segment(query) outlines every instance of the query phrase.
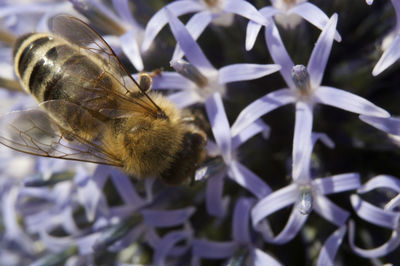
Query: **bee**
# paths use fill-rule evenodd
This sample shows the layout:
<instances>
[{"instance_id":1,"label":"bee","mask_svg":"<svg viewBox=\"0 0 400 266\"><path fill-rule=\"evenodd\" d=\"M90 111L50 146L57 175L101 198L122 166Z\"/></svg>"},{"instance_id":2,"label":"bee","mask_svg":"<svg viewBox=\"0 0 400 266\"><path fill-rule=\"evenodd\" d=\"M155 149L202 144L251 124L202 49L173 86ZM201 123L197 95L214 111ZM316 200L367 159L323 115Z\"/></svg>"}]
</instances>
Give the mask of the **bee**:
<instances>
[{"instance_id":1,"label":"bee","mask_svg":"<svg viewBox=\"0 0 400 266\"><path fill-rule=\"evenodd\" d=\"M130 76L112 49L98 33L82 20L68 15L59 15L52 18L49 23L50 33L32 33L21 36L15 42L13 54L15 71L24 90L33 96L38 103L38 108L9 113L2 122L6 125L6 136L0 136L0 143L15 150L40 156L110 165L122 168L124 172L141 179L158 175L166 184L181 184L193 176L198 165L205 159L206 134L195 125L193 121L164 96L151 91L151 75L141 74L138 82Z\"/></svg>"}]
</instances>

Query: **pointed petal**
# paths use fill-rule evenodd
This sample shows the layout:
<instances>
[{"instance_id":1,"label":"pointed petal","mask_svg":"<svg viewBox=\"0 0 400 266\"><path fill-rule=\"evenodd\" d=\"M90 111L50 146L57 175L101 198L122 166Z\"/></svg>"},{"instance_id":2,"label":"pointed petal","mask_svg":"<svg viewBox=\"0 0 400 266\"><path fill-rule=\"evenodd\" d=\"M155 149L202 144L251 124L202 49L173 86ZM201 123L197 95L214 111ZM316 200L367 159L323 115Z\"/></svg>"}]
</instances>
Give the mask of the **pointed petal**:
<instances>
[{"instance_id":1,"label":"pointed petal","mask_svg":"<svg viewBox=\"0 0 400 266\"><path fill-rule=\"evenodd\" d=\"M399 136L400 134L400 120L399 118L391 117L386 118L371 116L359 115L361 116L359 118L363 121L376 128L390 134Z\"/></svg>"},{"instance_id":2,"label":"pointed petal","mask_svg":"<svg viewBox=\"0 0 400 266\"><path fill-rule=\"evenodd\" d=\"M252 254L254 266L262 266L266 265L271 266L279 266L283 265L276 260L276 259L257 248L256 248L252 250Z\"/></svg>"},{"instance_id":3,"label":"pointed petal","mask_svg":"<svg viewBox=\"0 0 400 266\"><path fill-rule=\"evenodd\" d=\"M254 202L254 198L247 198L241 197L237 202L234 210L232 224L233 222L232 229L232 236L233 240L239 243L243 244L247 244L251 242L249 230L249 222L250 218L249 213L252 206Z\"/></svg>"},{"instance_id":4,"label":"pointed petal","mask_svg":"<svg viewBox=\"0 0 400 266\"><path fill-rule=\"evenodd\" d=\"M360 188L356 191L360 194L363 194L375 189L387 189L400 193L400 180L397 178L393 176L385 175L379 175L371 179Z\"/></svg>"},{"instance_id":5,"label":"pointed petal","mask_svg":"<svg viewBox=\"0 0 400 266\"><path fill-rule=\"evenodd\" d=\"M375 105L369 101L361 97L346 91L337 88L325 86L320 86L315 92L315 100L320 103L336 107L341 109L359 114L370 116L385 117L389 117L390 115L387 111Z\"/></svg>"},{"instance_id":6,"label":"pointed petal","mask_svg":"<svg viewBox=\"0 0 400 266\"><path fill-rule=\"evenodd\" d=\"M233 241L227 242L220 242L203 239L195 239L193 242L193 255L196 256L203 258L216 259L223 259L231 257L235 252L238 247L237 243Z\"/></svg>"},{"instance_id":7,"label":"pointed petal","mask_svg":"<svg viewBox=\"0 0 400 266\"><path fill-rule=\"evenodd\" d=\"M334 36L337 22L337 14L334 14L324 28L319 37L315 45L307 66L307 69L310 76L311 88L317 88L321 83L325 68L330 54Z\"/></svg>"},{"instance_id":8,"label":"pointed petal","mask_svg":"<svg viewBox=\"0 0 400 266\"><path fill-rule=\"evenodd\" d=\"M291 77L291 72L294 65L289 55L288 54L286 49L279 34L277 27L273 23L266 27L265 32L265 37L269 52L275 63L281 66L280 72L285 81L290 88L295 89L296 87Z\"/></svg>"},{"instance_id":9,"label":"pointed petal","mask_svg":"<svg viewBox=\"0 0 400 266\"><path fill-rule=\"evenodd\" d=\"M263 77L277 71L281 68L279 65L271 64L235 64L222 67L219 71L219 84L223 84L231 82L240 81L251 80Z\"/></svg>"},{"instance_id":10,"label":"pointed petal","mask_svg":"<svg viewBox=\"0 0 400 266\"><path fill-rule=\"evenodd\" d=\"M356 246L354 242L355 227L353 221L350 221L349 226L349 243L352 250L357 254L362 257L369 258L375 258L384 256L388 254L400 246L400 235L398 231L398 230L393 231L391 236L389 240L382 245L376 248L370 249L363 249Z\"/></svg>"},{"instance_id":11,"label":"pointed petal","mask_svg":"<svg viewBox=\"0 0 400 266\"><path fill-rule=\"evenodd\" d=\"M319 178L313 181L312 186L323 195L326 195L351 190L357 189L361 186L360 177L359 173L344 173L346 174L341 174L323 178Z\"/></svg>"},{"instance_id":12,"label":"pointed petal","mask_svg":"<svg viewBox=\"0 0 400 266\"><path fill-rule=\"evenodd\" d=\"M144 38L142 45L142 51L148 50L155 37L168 22L168 18L164 8L163 8L153 15L153 16L149 21L146 26ZM179 16L185 14L199 11L204 9L201 4L191 0L183 0L179 1L175 1L165 6L171 10L175 16Z\"/></svg>"},{"instance_id":13,"label":"pointed petal","mask_svg":"<svg viewBox=\"0 0 400 266\"><path fill-rule=\"evenodd\" d=\"M139 196L134 188L130 179L130 178L118 170L116 169L112 169L111 172L111 179L119 194L119 195L124 201L127 204L135 206L141 206L145 204L145 201Z\"/></svg>"},{"instance_id":14,"label":"pointed petal","mask_svg":"<svg viewBox=\"0 0 400 266\"><path fill-rule=\"evenodd\" d=\"M142 71L144 67L140 52L136 34L135 30L133 29L120 36L121 47L124 53L128 58L130 61L138 71Z\"/></svg>"},{"instance_id":15,"label":"pointed petal","mask_svg":"<svg viewBox=\"0 0 400 266\"><path fill-rule=\"evenodd\" d=\"M229 13L230 12L244 17L248 19L258 23L262 25L267 25L268 23L267 19L259 13L255 7L248 2L243 0L236 0L234 1L226 1L226 3L224 7L223 8L224 11Z\"/></svg>"},{"instance_id":16,"label":"pointed petal","mask_svg":"<svg viewBox=\"0 0 400 266\"><path fill-rule=\"evenodd\" d=\"M236 120L232 126L231 131L232 136L236 136L238 134L252 123L265 114L277 108L287 104L295 101L296 99L291 89L281 89L270 93L256 100L243 109Z\"/></svg>"},{"instance_id":17,"label":"pointed petal","mask_svg":"<svg viewBox=\"0 0 400 266\"><path fill-rule=\"evenodd\" d=\"M343 226L346 222L348 219L350 215L350 213L341 208L337 205L335 204L327 198L320 195L316 195L315 197L314 195L314 201L313 207L316 212L330 222L336 225L337 226Z\"/></svg>"},{"instance_id":18,"label":"pointed petal","mask_svg":"<svg viewBox=\"0 0 400 266\"><path fill-rule=\"evenodd\" d=\"M287 12L290 14L294 13L302 17L318 28L322 30L325 27L329 20L328 16L318 7L315 5L309 2L306 2L299 4L294 7ZM341 37L339 33L336 30L335 36L335 40L339 42L341 41Z\"/></svg>"},{"instance_id":19,"label":"pointed petal","mask_svg":"<svg viewBox=\"0 0 400 266\"><path fill-rule=\"evenodd\" d=\"M253 227L256 228L258 223L259 223L267 216L293 203L297 200L298 196L298 190L296 184L292 184L274 192L261 200L253 207L251 212Z\"/></svg>"},{"instance_id":20,"label":"pointed petal","mask_svg":"<svg viewBox=\"0 0 400 266\"><path fill-rule=\"evenodd\" d=\"M334 263L334 259L336 255L338 249L342 243L344 236L346 232L346 226L343 226L338 229L327 239L322 247L319 255L318 258L317 266L331 266L335 265Z\"/></svg>"},{"instance_id":21,"label":"pointed petal","mask_svg":"<svg viewBox=\"0 0 400 266\"><path fill-rule=\"evenodd\" d=\"M219 175L213 176L207 180L206 195L206 206L208 214L217 217L222 217L225 213L223 206L222 195L223 197L223 189L224 183L225 171L223 171L218 174Z\"/></svg>"},{"instance_id":22,"label":"pointed petal","mask_svg":"<svg viewBox=\"0 0 400 266\"><path fill-rule=\"evenodd\" d=\"M180 108L184 108L196 103L201 102L202 102L201 98L193 91L191 90L187 90L189 91L183 90L185 91L181 91L168 95L168 98L173 102Z\"/></svg>"},{"instance_id":23,"label":"pointed petal","mask_svg":"<svg viewBox=\"0 0 400 266\"><path fill-rule=\"evenodd\" d=\"M220 149L225 162L229 162L231 159L231 139L229 122L227 118L221 96L219 93L215 93L206 101L205 105L207 113L215 140Z\"/></svg>"},{"instance_id":24,"label":"pointed petal","mask_svg":"<svg viewBox=\"0 0 400 266\"><path fill-rule=\"evenodd\" d=\"M187 90L196 86L195 85L194 83L188 79L175 72L171 72L163 71L161 75L157 75L153 77L152 84L153 89L170 89L174 90L176 89L183 90Z\"/></svg>"},{"instance_id":25,"label":"pointed petal","mask_svg":"<svg viewBox=\"0 0 400 266\"><path fill-rule=\"evenodd\" d=\"M188 31L191 35L194 40L197 40L202 33L205 29L211 22L213 17L211 12L207 10L194 14L191 18L190 18L186 25L186 27ZM184 55L184 53L178 44L175 49L171 61L181 59Z\"/></svg>"},{"instance_id":26,"label":"pointed petal","mask_svg":"<svg viewBox=\"0 0 400 266\"><path fill-rule=\"evenodd\" d=\"M259 133L262 133L264 138L265 135L269 135L270 129L270 127L261 120L263 119L259 119L257 120L242 131L232 139L232 150L236 150L238 148L249 139Z\"/></svg>"},{"instance_id":27,"label":"pointed petal","mask_svg":"<svg viewBox=\"0 0 400 266\"><path fill-rule=\"evenodd\" d=\"M367 221L378 226L384 227L390 229L394 229L394 230L398 227L399 221L399 216L400 218L398 211L397 213L392 211L384 210L373 205L363 200L357 195L353 194L350 199L351 199L351 203L358 216Z\"/></svg>"},{"instance_id":28,"label":"pointed petal","mask_svg":"<svg viewBox=\"0 0 400 266\"><path fill-rule=\"evenodd\" d=\"M153 257L153 261L154 265L156 265L161 266L166 265L166 258L171 249L179 242L189 237L187 232L185 231L174 231L167 233L157 244L154 251Z\"/></svg>"},{"instance_id":29,"label":"pointed petal","mask_svg":"<svg viewBox=\"0 0 400 266\"><path fill-rule=\"evenodd\" d=\"M248 51L252 49L253 47L260 30L261 30L262 25L251 20L248 23L246 31L246 50ZM281 11L272 6L268 6L259 10L259 14L260 13L267 19L268 23L274 23L268 19L274 18L272 17L276 15L276 14L281 13L283 13Z\"/></svg>"},{"instance_id":30,"label":"pointed petal","mask_svg":"<svg viewBox=\"0 0 400 266\"><path fill-rule=\"evenodd\" d=\"M385 70L400 58L400 37L398 34L394 39L391 44L385 51L375 66L372 72L373 76L377 76L378 75Z\"/></svg>"},{"instance_id":31,"label":"pointed petal","mask_svg":"<svg viewBox=\"0 0 400 266\"><path fill-rule=\"evenodd\" d=\"M239 161L233 160L230 165L228 172L228 176L241 186L253 193L256 197L260 199L265 197L272 192L270 187L259 177L251 171L246 167L238 162Z\"/></svg>"},{"instance_id":32,"label":"pointed petal","mask_svg":"<svg viewBox=\"0 0 400 266\"><path fill-rule=\"evenodd\" d=\"M200 47L193 38L182 22L172 13L169 8L165 8L165 10L168 20L171 29L173 34L179 45L184 52L186 57L190 62L201 70L207 71L208 70L216 70L211 64L204 54Z\"/></svg>"},{"instance_id":33,"label":"pointed petal","mask_svg":"<svg viewBox=\"0 0 400 266\"><path fill-rule=\"evenodd\" d=\"M245 43L246 51L250 51L253 48L258 35L262 27L263 26L250 20L247 25L246 32L246 39Z\"/></svg>"},{"instance_id":34,"label":"pointed petal","mask_svg":"<svg viewBox=\"0 0 400 266\"><path fill-rule=\"evenodd\" d=\"M187 207L187 208L172 210L152 210L146 209L141 211L145 223L153 227L172 227L180 225L187 221L191 217L195 211L195 207Z\"/></svg>"},{"instance_id":35,"label":"pointed petal","mask_svg":"<svg viewBox=\"0 0 400 266\"><path fill-rule=\"evenodd\" d=\"M396 26L398 27L400 24L400 2L396 0L393 0L391 1L395 10L396 16Z\"/></svg>"},{"instance_id":36,"label":"pointed petal","mask_svg":"<svg viewBox=\"0 0 400 266\"><path fill-rule=\"evenodd\" d=\"M295 206L292 210L291 214L287 223L282 231L274 238L270 238L269 235L263 234L264 238L265 241L270 242L276 244L284 244L292 240L302 228L308 217L308 215L301 214Z\"/></svg>"},{"instance_id":37,"label":"pointed petal","mask_svg":"<svg viewBox=\"0 0 400 266\"><path fill-rule=\"evenodd\" d=\"M293 140L292 163L292 176L293 180L297 180L301 179L308 180L310 179L309 172L309 166L312 149L311 137L313 121L313 108L310 104L303 102L297 102L296 107L296 112L294 134Z\"/></svg>"},{"instance_id":38,"label":"pointed petal","mask_svg":"<svg viewBox=\"0 0 400 266\"><path fill-rule=\"evenodd\" d=\"M129 5L129 0L112 0L112 2L113 6L119 17L128 22L132 25L138 28L139 26L135 19L134 20L133 14Z\"/></svg>"}]
</instances>

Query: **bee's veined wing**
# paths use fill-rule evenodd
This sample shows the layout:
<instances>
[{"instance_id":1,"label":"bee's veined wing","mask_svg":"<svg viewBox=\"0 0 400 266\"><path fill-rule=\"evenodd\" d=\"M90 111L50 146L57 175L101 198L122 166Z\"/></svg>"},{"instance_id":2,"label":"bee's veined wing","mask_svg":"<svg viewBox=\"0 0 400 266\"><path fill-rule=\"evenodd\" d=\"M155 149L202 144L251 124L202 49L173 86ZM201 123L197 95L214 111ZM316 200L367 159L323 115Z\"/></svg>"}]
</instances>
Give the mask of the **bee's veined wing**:
<instances>
[{"instance_id":1,"label":"bee's veined wing","mask_svg":"<svg viewBox=\"0 0 400 266\"><path fill-rule=\"evenodd\" d=\"M108 153L105 149L93 142L86 141L69 131L61 129L59 125L50 117L48 113L40 108L11 112L0 118L1 133L0 136L0 143L12 149L29 154L39 156L63 159L80 161L111 165L121 167L122 163Z\"/></svg>"},{"instance_id":2,"label":"bee's veined wing","mask_svg":"<svg viewBox=\"0 0 400 266\"><path fill-rule=\"evenodd\" d=\"M107 72L119 85L120 92L112 91L122 98L129 99L134 104L138 105L143 110L141 111L157 116L164 112L153 101L139 85L129 74L112 49L98 33L87 24L78 18L67 15L58 15L51 18L49 22L49 28L54 34L62 37L71 43L76 45L83 49L87 53L92 54L103 61L103 68L106 74ZM138 94L144 97L137 97ZM104 88L104 90L109 90L109 88ZM127 97L128 94L132 97Z\"/></svg>"}]
</instances>

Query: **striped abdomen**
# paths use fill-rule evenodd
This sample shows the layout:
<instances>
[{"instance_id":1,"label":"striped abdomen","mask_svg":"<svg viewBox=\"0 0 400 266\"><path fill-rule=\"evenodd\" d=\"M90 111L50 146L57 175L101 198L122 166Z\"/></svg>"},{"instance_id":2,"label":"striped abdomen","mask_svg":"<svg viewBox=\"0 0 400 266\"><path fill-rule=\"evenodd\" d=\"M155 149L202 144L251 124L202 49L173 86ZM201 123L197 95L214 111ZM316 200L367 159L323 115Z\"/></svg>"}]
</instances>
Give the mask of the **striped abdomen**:
<instances>
[{"instance_id":1,"label":"striped abdomen","mask_svg":"<svg viewBox=\"0 0 400 266\"><path fill-rule=\"evenodd\" d=\"M104 72L103 67L103 61L99 58L80 51L79 47L71 44L61 38L52 35L36 33L22 36L17 41L14 48L14 60L15 70L25 90L34 96L39 103L52 100L65 100L66 103L72 103L69 107L61 104L56 111L62 114L66 121L59 121L62 127L65 122L71 125L75 125L73 130L82 131L81 135L90 135L93 131L97 131L97 128L87 128L89 124L80 113L87 111L97 115L95 119L104 120L104 117L99 117L97 113L90 110L92 105L95 105L93 109L110 108L110 104L105 97L104 102L97 100L98 96L95 88L103 87L111 89L113 85L111 79ZM73 106L79 106L80 110L76 110ZM49 111L55 112L53 108Z\"/></svg>"}]
</instances>

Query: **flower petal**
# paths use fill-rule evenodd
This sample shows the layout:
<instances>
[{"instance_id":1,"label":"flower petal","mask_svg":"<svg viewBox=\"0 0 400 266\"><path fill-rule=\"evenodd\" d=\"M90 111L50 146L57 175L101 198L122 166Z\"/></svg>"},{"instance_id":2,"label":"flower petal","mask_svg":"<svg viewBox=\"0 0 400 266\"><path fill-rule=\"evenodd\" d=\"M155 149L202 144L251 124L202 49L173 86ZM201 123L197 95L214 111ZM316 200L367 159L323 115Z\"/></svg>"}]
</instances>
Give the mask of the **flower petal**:
<instances>
[{"instance_id":1,"label":"flower petal","mask_svg":"<svg viewBox=\"0 0 400 266\"><path fill-rule=\"evenodd\" d=\"M304 102L300 101L296 103L296 112L294 134L293 140L292 163L292 176L293 180L297 180L301 179L307 181L310 179L309 170L309 166L312 150L313 149L311 141L313 120L313 108L311 104Z\"/></svg>"},{"instance_id":2,"label":"flower petal","mask_svg":"<svg viewBox=\"0 0 400 266\"><path fill-rule=\"evenodd\" d=\"M379 188L383 188L387 189L400 193L400 180L397 178L393 176L387 175L379 175L371 179L360 188L357 191L358 193L363 194L375 189Z\"/></svg>"},{"instance_id":3,"label":"flower petal","mask_svg":"<svg viewBox=\"0 0 400 266\"><path fill-rule=\"evenodd\" d=\"M307 69L310 76L311 88L317 88L321 83L324 72L331 50L335 32L337 21L337 14L334 14L324 28L319 37L315 45L307 66Z\"/></svg>"},{"instance_id":4,"label":"flower petal","mask_svg":"<svg viewBox=\"0 0 400 266\"><path fill-rule=\"evenodd\" d=\"M235 252L238 247L238 243L234 242L235 241L225 242L220 242L202 239L195 239L193 242L193 255L196 256L203 258L216 259L223 259L228 258L234 255Z\"/></svg>"},{"instance_id":5,"label":"flower petal","mask_svg":"<svg viewBox=\"0 0 400 266\"><path fill-rule=\"evenodd\" d=\"M143 64L139 47L137 40L136 31L136 29L132 29L120 36L121 47L124 53L128 58L130 61L138 71L142 71L144 67Z\"/></svg>"},{"instance_id":6,"label":"flower petal","mask_svg":"<svg viewBox=\"0 0 400 266\"><path fill-rule=\"evenodd\" d=\"M231 135L234 136L238 135L238 134L252 123L265 114L277 108L287 104L295 101L296 99L291 89L281 89L270 93L256 100L243 109L232 126L231 131Z\"/></svg>"},{"instance_id":7,"label":"flower petal","mask_svg":"<svg viewBox=\"0 0 400 266\"><path fill-rule=\"evenodd\" d=\"M277 71L281 68L279 65L271 64L233 64L220 68L219 73L219 84L223 84L231 82L240 81L251 80L263 77Z\"/></svg>"},{"instance_id":8,"label":"flower petal","mask_svg":"<svg viewBox=\"0 0 400 266\"><path fill-rule=\"evenodd\" d=\"M349 226L349 242L350 246L353 251L354 252L360 256L367 258L375 258L385 256L400 246L400 235L398 230L393 231L391 236L389 240L382 245L376 248L370 249L362 249L356 246L354 242L355 227L353 221L350 221Z\"/></svg>"},{"instance_id":9,"label":"flower petal","mask_svg":"<svg viewBox=\"0 0 400 266\"><path fill-rule=\"evenodd\" d=\"M262 133L265 139L265 135L269 136L270 128L267 124L264 123L262 119L258 119L253 123L251 124L242 131L232 139L232 150L236 150L238 148L249 139L259 133Z\"/></svg>"},{"instance_id":10,"label":"flower petal","mask_svg":"<svg viewBox=\"0 0 400 266\"><path fill-rule=\"evenodd\" d=\"M122 19L137 27L139 26L134 18L129 5L129 0L112 0L112 3L115 10L118 14L118 16L122 18Z\"/></svg>"},{"instance_id":11,"label":"flower petal","mask_svg":"<svg viewBox=\"0 0 400 266\"><path fill-rule=\"evenodd\" d=\"M390 134L400 136L400 120L399 118L391 117L383 117L385 118L379 117L362 115L361 114L359 118L363 121L376 128Z\"/></svg>"},{"instance_id":12,"label":"flower petal","mask_svg":"<svg viewBox=\"0 0 400 266\"><path fill-rule=\"evenodd\" d=\"M169 89L173 90L177 89L182 90L187 90L191 88L192 87L196 87L194 83L188 79L175 72L171 72L163 71L161 75L156 75L152 80L152 85L153 89Z\"/></svg>"},{"instance_id":13,"label":"flower petal","mask_svg":"<svg viewBox=\"0 0 400 266\"><path fill-rule=\"evenodd\" d=\"M185 90L168 95L170 96L167 97L173 102L180 108L184 108L191 105L196 103L201 102L201 99L197 94L190 90L189 91Z\"/></svg>"},{"instance_id":14,"label":"flower petal","mask_svg":"<svg viewBox=\"0 0 400 266\"><path fill-rule=\"evenodd\" d=\"M193 207L187 207L187 208L172 210L151 210L147 209L141 211L145 223L153 227L171 227L180 225L184 223L188 219L192 216L196 209Z\"/></svg>"},{"instance_id":15,"label":"flower petal","mask_svg":"<svg viewBox=\"0 0 400 266\"><path fill-rule=\"evenodd\" d=\"M325 197L320 195L315 195L314 197L313 206L314 210L320 215L330 222L338 226L343 226L346 222L348 219L350 215L350 213L341 208Z\"/></svg>"},{"instance_id":16,"label":"flower petal","mask_svg":"<svg viewBox=\"0 0 400 266\"><path fill-rule=\"evenodd\" d=\"M119 194L119 195L124 201L127 205L141 206L145 204L145 202L137 193L133 186L131 181L129 177L124 174L120 171L116 169L111 169L111 179L115 187Z\"/></svg>"},{"instance_id":17,"label":"flower petal","mask_svg":"<svg viewBox=\"0 0 400 266\"><path fill-rule=\"evenodd\" d=\"M227 118L221 96L219 93L215 93L206 101L205 105L207 113L215 140L221 151L223 157L226 163L231 161L231 139L229 122Z\"/></svg>"},{"instance_id":18,"label":"flower petal","mask_svg":"<svg viewBox=\"0 0 400 266\"><path fill-rule=\"evenodd\" d=\"M318 258L317 266L329 266L334 265L334 259L338 249L342 243L344 235L345 235L346 231L346 226L343 226L338 229L327 239L322 247L319 255Z\"/></svg>"},{"instance_id":19,"label":"flower petal","mask_svg":"<svg viewBox=\"0 0 400 266\"><path fill-rule=\"evenodd\" d=\"M248 2L243 0L237 0L233 1L226 1L226 3L223 9L226 12L230 12L244 17L249 19L262 25L267 25L268 23L267 19L259 13L255 7Z\"/></svg>"},{"instance_id":20,"label":"flower petal","mask_svg":"<svg viewBox=\"0 0 400 266\"><path fill-rule=\"evenodd\" d=\"M296 87L292 79L291 74L292 69L294 65L289 55L288 54L286 49L279 34L278 30L275 24L271 23L270 25L266 27L265 32L265 37L269 52L275 64L282 66L280 72L285 81L290 88L295 89Z\"/></svg>"},{"instance_id":21,"label":"flower petal","mask_svg":"<svg viewBox=\"0 0 400 266\"><path fill-rule=\"evenodd\" d=\"M314 189L323 195L326 195L356 189L361 186L360 179L360 175L357 173L344 173L346 174L341 174L328 177L322 178L317 179L312 182Z\"/></svg>"},{"instance_id":22,"label":"flower petal","mask_svg":"<svg viewBox=\"0 0 400 266\"><path fill-rule=\"evenodd\" d=\"M196 13L189 20L186 25L186 27L189 33L190 33L194 40L197 40L202 33L205 29L211 22L213 17L211 12L207 10ZM184 55L184 53L180 47L178 43L174 51L171 61L181 59Z\"/></svg>"},{"instance_id":23,"label":"flower petal","mask_svg":"<svg viewBox=\"0 0 400 266\"><path fill-rule=\"evenodd\" d=\"M318 7L315 5L309 2L305 2L296 5L288 11L289 14L293 13L297 14L314 25L318 28L322 30L325 27L329 20L328 16ZM335 40L339 42L341 41L341 37L339 33L336 30L335 36Z\"/></svg>"},{"instance_id":24,"label":"flower petal","mask_svg":"<svg viewBox=\"0 0 400 266\"><path fill-rule=\"evenodd\" d=\"M201 4L191 0L182 0L180 1L176 1L169 4L164 7L154 14L152 18L149 21L146 26L144 38L142 45L142 51L148 50L155 37L168 22L168 18L165 11L165 7L169 8L175 16L179 16L185 14L199 11L205 9Z\"/></svg>"},{"instance_id":25,"label":"flower petal","mask_svg":"<svg viewBox=\"0 0 400 266\"><path fill-rule=\"evenodd\" d=\"M296 206L292 210L291 214L287 223L284 228L276 237L272 238L267 234L263 234L264 238L265 241L268 242L276 244L284 244L288 242L294 238L301 229L306 221L308 217L308 215L301 214L300 210L299 212Z\"/></svg>"},{"instance_id":26,"label":"flower petal","mask_svg":"<svg viewBox=\"0 0 400 266\"><path fill-rule=\"evenodd\" d=\"M358 216L363 219L373 224L390 229L394 229L398 228L399 223L400 219L400 213L381 209L363 200L357 195L353 194L350 199L351 199L351 203Z\"/></svg>"},{"instance_id":27,"label":"flower petal","mask_svg":"<svg viewBox=\"0 0 400 266\"><path fill-rule=\"evenodd\" d=\"M270 187L259 177L251 171L246 167L234 159L229 166L228 175L233 180L240 185L248 190L255 195L259 199L266 197L272 191Z\"/></svg>"},{"instance_id":28,"label":"flower petal","mask_svg":"<svg viewBox=\"0 0 400 266\"><path fill-rule=\"evenodd\" d=\"M232 222L233 223L232 228L232 236L233 240L239 243L243 244L247 244L251 242L249 231L249 218L250 220L249 213L251 208L254 202L254 198L247 198L241 197L237 202L234 210Z\"/></svg>"},{"instance_id":29,"label":"flower petal","mask_svg":"<svg viewBox=\"0 0 400 266\"><path fill-rule=\"evenodd\" d=\"M153 261L154 265L162 266L165 265L165 261L167 256L168 256L169 251L179 242L189 237L187 231L174 231L167 233L157 244L154 251L153 257Z\"/></svg>"},{"instance_id":30,"label":"flower petal","mask_svg":"<svg viewBox=\"0 0 400 266\"><path fill-rule=\"evenodd\" d=\"M224 178L226 174L225 171L223 171L219 173L219 174L208 179L207 183L206 192L206 206L208 214L214 216L219 217L223 217L225 213L225 211L223 207L223 203L222 198L223 194Z\"/></svg>"},{"instance_id":31,"label":"flower petal","mask_svg":"<svg viewBox=\"0 0 400 266\"><path fill-rule=\"evenodd\" d=\"M315 92L315 99L320 103L336 107L341 109L359 114L370 116L389 117L390 115L387 111L375 105L369 101L361 97L346 91L337 88L325 86L320 86Z\"/></svg>"},{"instance_id":32,"label":"flower petal","mask_svg":"<svg viewBox=\"0 0 400 266\"><path fill-rule=\"evenodd\" d=\"M385 51L375 66L372 72L373 76L377 76L378 75L385 70L400 58L400 37L398 34L394 39L390 45Z\"/></svg>"},{"instance_id":33,"label":"flower petal","mask_svg":"<svg viewBox=\"0 0 400 266\"><path fill-rule=\"evenodd\" d=\"M267 254L261 250L257 248L256 248L252 250L253 264L255 266L262 266L266 265L271 266L281 266L282 264L280 263L275 259L271 256Z\"/></svg>"},{"instance_id":34,"label":"flower petal","mask_svg":"<svg viewBox=\"0 0 400 266\"><path fill-rule=\"evenodd\" d=\"M267 216L297 201L298 195L298 189L296 184L292 184L276 191L257 202L255 206L252 208L251 215L252 219L253 227L256 228L258 224Z\"/></svg>"},{"instance_id":35,"label":"flower petal","mask_svg":"<svg viewBox=\"0 0 400 266\"><path fill-rule=\"evenodd\" d=\"M193 38L187 29L184 25L172 12L169 8L165 8L165 10L168 20L171 29L173 34L179 45L184 52L186 57L190 62L192 64L199 68L200 71L215 70L215 69L211 64L204 54L200 47Z\"/></svg>"}]
</instances>

